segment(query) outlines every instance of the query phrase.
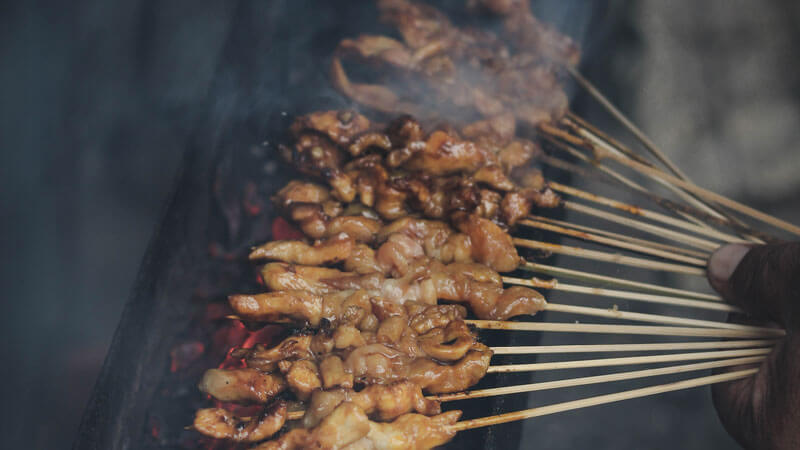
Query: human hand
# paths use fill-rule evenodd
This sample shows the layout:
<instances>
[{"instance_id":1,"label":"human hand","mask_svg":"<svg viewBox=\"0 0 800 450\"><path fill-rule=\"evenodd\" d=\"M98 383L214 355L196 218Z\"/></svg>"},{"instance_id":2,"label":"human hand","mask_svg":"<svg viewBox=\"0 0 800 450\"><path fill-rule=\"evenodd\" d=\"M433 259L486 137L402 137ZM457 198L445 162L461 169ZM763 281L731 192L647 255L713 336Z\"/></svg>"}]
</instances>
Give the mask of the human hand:
<instances>
[{"instance_id":1,"label":"human hand","mask_svg":"<svg viewBox=\"0 0 800 450\"><path fill-rule=\"evenodd\" d=\"M724 427L746 449L800 449L800 243L780 244L747 246L734 244L721 247L709 259L708 278L711 285L730 303L741 307L753 320L777 324L787 330L787 335L778 342L754 377L713 385L712 390L713 401Z\"/></svg>"}]
</instances>

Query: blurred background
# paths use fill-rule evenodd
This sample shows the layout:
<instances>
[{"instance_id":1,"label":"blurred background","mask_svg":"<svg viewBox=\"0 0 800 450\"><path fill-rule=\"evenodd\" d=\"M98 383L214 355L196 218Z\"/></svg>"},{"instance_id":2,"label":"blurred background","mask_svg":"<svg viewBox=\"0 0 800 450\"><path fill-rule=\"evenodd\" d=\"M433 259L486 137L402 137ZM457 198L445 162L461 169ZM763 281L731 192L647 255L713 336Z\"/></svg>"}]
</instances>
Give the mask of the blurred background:
<instances>
[{"instance_id":1,"label":"blurred background","mask_svg":"<svg viewBox=\"0 0 800 450\"><path fill-rule=\"evenodd\" d=\"M4 297L0 348L3 371L0 442L4 448L70 448L82 414L148 242L152 236L180 165L182 152L204 114L205 103L237 2L136 0L122 3L82 0L70 2L0 1L0 281ZM583 39L588 49L586 72L695 180L704 186L800 224L800 150L800 76L796 70L796 49L800 47L800 4L786 0L639 1L616 0L595 8L600 28L583 29L570 21L580 10L557 15L560 26ZM628 406L615 405L555 416L525 431L538 448L734 448L717 421L707 391L694 390ZM534 2L541 11L551 11L559 2Z\"/></svg>"}]
</instances>

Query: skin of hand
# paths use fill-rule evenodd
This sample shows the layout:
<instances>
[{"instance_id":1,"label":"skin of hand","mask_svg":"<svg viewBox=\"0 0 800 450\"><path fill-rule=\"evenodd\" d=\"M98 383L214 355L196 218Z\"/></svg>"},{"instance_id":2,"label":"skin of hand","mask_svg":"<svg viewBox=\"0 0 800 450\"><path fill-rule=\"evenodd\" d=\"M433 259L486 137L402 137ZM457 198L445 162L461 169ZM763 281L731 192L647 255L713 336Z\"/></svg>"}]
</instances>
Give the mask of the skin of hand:
<instances>
[{"instance_id":1,"label":"skin of hand","mask_svg":"<svg viewBox=\"0 0 800 450\"><path fill-rule=\"evenodd\" d=\"M745 320L777 325L786 330L787 336L779 340L755 376L712 386L712 397L719 416L726 430L746 449L800 449L800 243L753 245L729 244L718 249L711 257L708 264L708 278L711 285L730 303L741 307L748 315Z\"/></svg>"}]
</instances>

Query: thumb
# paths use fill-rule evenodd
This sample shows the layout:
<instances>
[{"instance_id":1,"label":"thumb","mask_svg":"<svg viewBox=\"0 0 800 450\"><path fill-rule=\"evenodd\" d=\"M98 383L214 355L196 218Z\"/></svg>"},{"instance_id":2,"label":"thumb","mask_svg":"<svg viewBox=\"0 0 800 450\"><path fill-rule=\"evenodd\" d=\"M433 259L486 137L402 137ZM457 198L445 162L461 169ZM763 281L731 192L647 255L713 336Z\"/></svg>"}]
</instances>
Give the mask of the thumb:
<instances>
[{"instance_id":1,"label":"thumb","mask_svg":"<svg viewBox=\"0 0 800 450\"><path fill-rule=\"evenodd\" d=\"M708 278L710 283L727 301L742 308L756 318L770 320L785 326L797 325L797 308L800 303L800 243L783 243L785 244L753 245L731 244L720 247L710 258L708 264Z\"/></svg>"}]
</instances>

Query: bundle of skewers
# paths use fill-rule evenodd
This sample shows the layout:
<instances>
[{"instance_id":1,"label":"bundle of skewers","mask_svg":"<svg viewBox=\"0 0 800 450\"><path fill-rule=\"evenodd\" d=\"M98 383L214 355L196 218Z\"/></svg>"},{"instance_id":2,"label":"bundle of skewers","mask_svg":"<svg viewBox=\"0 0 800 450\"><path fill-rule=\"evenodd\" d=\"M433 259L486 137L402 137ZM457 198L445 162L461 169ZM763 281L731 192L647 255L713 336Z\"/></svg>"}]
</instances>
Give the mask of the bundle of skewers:
<instances>
[{"instance_id":1,"label":"bundle of skewers","mask_svg":"<svg viewBox=\"0 0 800 450\"><path fill-rule=\"evenodd\" d=\"M307 178L290 182L272 198L282 215L283 235L253 248L250 259L258 264L265 293L230 295L231 318L252 326L276 324L295 331L277 343L234 349L229 355L241 366L207 370L198 387L219 402L263 405L259 414L241 418L221 407L198 410L193 428L214 438L257 444L256 449L332 448L430 448L446 443L459 431L752 376L783 331L773 328L704 319L549 302L538 290L558 291L701 310L741 313L716 295L544 263L547 255L560 254L655 271L703 277L709 254L725 242L770 242L773 238L733 214L750 217L798 235L799 228L696 186L575 69L580 52L571 40L535 19L524 1L484 0L469 6L497 15L503 26L498 34L457 27L434 8L404 0L379 0L383 20L397 30L399 37L364 35L342 41L331 62L332 83L369 113L346 110L313 112L297 118L289 129L291 141L280 147L281 157ZM463 421L459 410L443 407L457 401L724 368L734 371ZM481 330L683 337L681 342L494 347L481 344ZM652 162L569 111L562 85L566 77L573 78L628 127L657 161ZM675 362L679 365L519 385L472 389L487 374ZM544 165L615 184L663 207L663 212L645 209L546 179L538 168ZM495 355L569 354L619 351L624 356L529 364L495 364ZM650 235L643 238L553 218L559 211L572 211ZM607 247L607 252L517 236L535 228ZM653 180L672 192L674 199L658 196L620 171L621 167ZM575 315L581 322L546 322L525 320L544 310ZM631 324L584 323L586 316L613 319ZM652 355L625 356L626 352L660 352ZM352 72L358 72L369 80L355 82Z\"/></svg>"}]
</instances>

